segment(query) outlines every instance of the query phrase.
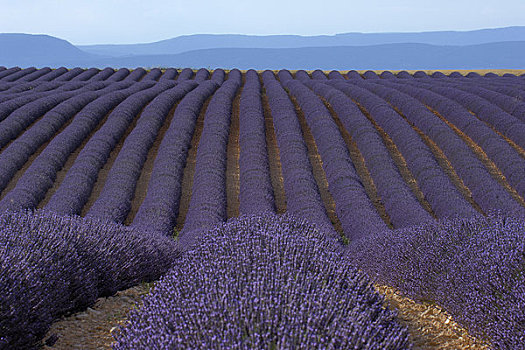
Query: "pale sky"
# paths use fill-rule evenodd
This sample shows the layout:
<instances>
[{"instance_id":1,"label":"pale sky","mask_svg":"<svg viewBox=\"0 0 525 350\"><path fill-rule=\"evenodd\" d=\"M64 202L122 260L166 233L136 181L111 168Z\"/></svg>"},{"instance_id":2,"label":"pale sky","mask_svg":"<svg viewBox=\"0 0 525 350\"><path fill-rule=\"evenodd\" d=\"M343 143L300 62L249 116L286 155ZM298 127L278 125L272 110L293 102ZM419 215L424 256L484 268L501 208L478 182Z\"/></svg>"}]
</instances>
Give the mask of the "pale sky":
<instances>
[{"instance_id":1,"label":"pale sky","mask_svg":"<svg viewBox=\"0 0 525 350\"><path fill-rule=\"evenodd\" d=\"M21 0L0 0L0 33L15 33L48 34L77 44L94 44L151 42L189 34L288 34L313 35L352 32L396 32L450 30L467 30L525 25L525 0L499 0L495 1L471 0L441 0L437 1L413 0L295 0L291 1L279 0L240 0L195 0L189 1L171 0Z\"/></svg>"}]
</instances>

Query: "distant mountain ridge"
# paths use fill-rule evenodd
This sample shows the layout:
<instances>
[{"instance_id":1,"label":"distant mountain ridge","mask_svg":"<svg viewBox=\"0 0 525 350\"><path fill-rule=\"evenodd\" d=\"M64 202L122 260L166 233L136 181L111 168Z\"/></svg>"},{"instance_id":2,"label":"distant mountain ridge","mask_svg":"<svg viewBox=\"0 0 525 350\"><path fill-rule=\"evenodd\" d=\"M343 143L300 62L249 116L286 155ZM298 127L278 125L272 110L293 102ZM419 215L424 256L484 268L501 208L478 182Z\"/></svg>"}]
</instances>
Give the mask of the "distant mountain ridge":
<instances>
[{"instance_id":1,"label":"distant mountain ridge","mask_svg":"<svg viewBox=\"0 0 525 350\"><path fill-rule=\"evenodd\" d=\"M525 57L525 40L516 42L505 42L463 46L442 46L423 44L393 44L361 46L316 47L279 49L239 48L206 49L190 51L172 55L145 55L108 58L100 60L101 66L122 67L175 67L245 69L303 69L310 70L314 69L331 70L367 69L382 70L441 69L487 69L494 68L521 69L525 68L523 57Z\"/></svg>"},{"instance_id":2,"label":"distant mountain ridge","mask_svg":"<svg viewBox=\"0 0 525 350\"><path fill-rule=\"evenodd\" d=\"M95 56L80 49L65 40L47 35L35 35L19 33L0 33L0 64L7 66L27 66L40 65L45 62L52 62L57 60L57 58L65 62L72 62L93 59Z\"/></svg>"},{"instance_id":3,"label":"distant mountain ridge","mask_svg":"<svg viewBox=\"0 0 525 350\"><path fill-rule=\"evenodd\" d=\"M67 41L46 35L12 34L0 34L0 66L41 67L106 67L170 67L262 69L336 69L340 70L355 69L506 69L525 69L525 26L463 32L383 33L351 33L328 36L305 37L289 35L269 36L223 35L203 35L185 36L148 44L124 45L101 45L76 47ZM375 43L402 40L427 41L435 43ZM341 45L334 42L353 43ZM233 45L226 48L219 45ZM218 38L228 38L224 42ZM173 51L177 53L159 53Z\"/></svg>"},{"instance_id":4,"label":"distant mountain ridge","mask_svg":"<svg viewBox=\"0 0 525 350\"><path fill-rule=\"evenodd\" d=\"M292 35L270 35L266 36L231 34L201 34L182 36L151 43L123 45L78 45L79 48L89 53L113 57L135 55L151 55L174 54L195 50L217 48L287 48L314 47L349 46L364 46L399 43L416 43L436 45L474 45L494 42L517 41L525 40L525 26L510 27L469 31L446 31L399 33L347 33L332 35L306 36Z\"/></svg>"}]
</instances>

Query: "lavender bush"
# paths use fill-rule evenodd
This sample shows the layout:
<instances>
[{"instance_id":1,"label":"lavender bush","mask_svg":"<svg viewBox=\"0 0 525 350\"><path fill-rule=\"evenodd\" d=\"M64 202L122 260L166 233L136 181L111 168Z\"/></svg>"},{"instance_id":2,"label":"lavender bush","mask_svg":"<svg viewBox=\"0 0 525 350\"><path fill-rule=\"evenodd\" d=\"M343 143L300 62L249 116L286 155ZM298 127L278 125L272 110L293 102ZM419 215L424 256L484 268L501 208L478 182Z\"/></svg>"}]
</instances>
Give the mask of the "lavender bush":
<instances>
[{"instance_id":1,"label":"lavender bush","mask_svg":"<svg viewBox=\"0 0 525 350\"><path fill-rule=\"evenodd\" d=\"M431 223L415 227L377 233L356 242L352 242L348 247L347 256L377 281L396 287L408 296L417 300L436 302L450 313L473 334L489 340L496 349L518 350L525 349L525 242L523 238L525 230L525 219L509 217L500 213L492 213L488 217L460 218Z\"/></svg>"},{"instance_id":2,"label":"lavender bush","mask_svg":"<svg viewBox=\"0 0 525 350\"><path fill-rule=\"evenodd\" d=\"M195 244L155 286L140 309L131 312L126 326L116 336L115 350L134 349L357 349L410 349L407 331L396 322L395 315L388 309L383 307L383 298L375 292L367 276L352 266L317 228L303 220L297 220L288 215L278 216L269 213L262 216L245 216L229 221L203 233Z\"/></svg>"},{"instance_id":3,"label":"lavender bush","mask_svg":"<svg viewBox=\"0 0 525 350\"><path fill-rule=\"evenodd\" d=\"M240 178L239 211L241 215L256 214L266 211L275 212L275 205L273 189L271 181L268 154L264 116L261 95L261 87L258 74L253 70L249 70L246 74L246 80L242 92L240 100L239 113L239 135L240 153L239 160Z\"/></svg>"},{"instance_id":4,"label":"lavender bush","mask_svg":"<svg viewBox=\"0 0 525 350\"><path fill-rule=\"evenodd\" d=\"M325 98L333 108L345 129L356 143L365 161L366 166L373 180L390 220L395 228L409 226L431 218L419 202L402 177L400 173L376 129L373 125L359 109L355 103L342 92L326 84L309 81L304 83L316 93ZM471 206L466 206L464 213L476 212ZM448 208L449 215L458 208Z\"/></svg>"},{"instance_id":5,"label":"lavender bush","mask_svg":"<svg viewBox=\"0 0 525 350\"><path fill-rule=\"evenodd\" d=\"M331 231L333 238L339 240L339 234L334 230L321 198L308 156L308 150L303 137L301 127L297 118L294 106L285 90L275 78L274 73L268 70L262 73L265 92L267 96L272 115L275 132L281 160L284 188L286 195L287 211L298 217L305 218ZM279 77L281 81L293 79L289 73L281 71Z\"/></svg>"},{"instance_id":6,"label":"lavender bush","mask_svg":"<svg viewBox=\"0 0 525 350\"><path fill-rule=\"evenodd\" d=\"M227 219L226 210L226 159L228 139L230 128L232 105L235 95L241 84L241 74L239 70L232 70L229 74L227 79L213 95L206 110L202 132L197 150L195 171L191 197L181 236L185 241L190 242L194 239L194 233L224 221Z\"/></svg>"},{"instance_id":7,"label":"lavender bush","mask_svg":"<svg viewBox=\"0 0 525 350\"><path fill-rule=\"evenodd\" d=\"M454 208L453 212L465 212L470 205L457 189L441 167L437 162L430 149L416 132L387 102L371 92L354 84L359 84L359 80L354 79L350 82L336 80L328 81L330 85L342 91L366 109L375 121L389 136L393 141L405 160L408 168L414 176L421 190L431 206L434 212L443 213Z\"/></svg>"},{"instance_id":8,"label":"lavender bush","mask_svg":"<svg viewBox=\"0 0 525 350\"><path fill-rule=\"evenodd\" d=\"M142 169L151 148L162 126L174 105L195 87L195 83L190 81L179 84L159 94L145 107L131 132L126 138L108 174L101 193L86 215L89 216L122 223L126 218L131 208L131 204Z\"/></svg>"},{"instance_id":9,"label":"lavender bush","mask_svg":"<svg viewBox=\"0 0 525 350\"><path fill-rule=\"evenodd\" d=\"M214 81L201 82L194 90L185 95L175 110L171 123L162 140L157 153L145 197L133 220L132 225L144 231L154 230L169 236L174 235L174 229L179 212L179 207L182 190L182 180L188 152L191 146L191 142L195 129L198 116L204 103L220 86ZM187 81L179 84L179 87L193 82Z\"/></svg>"},{"instance_id":10,"label":"lavender bush","mask_svg":"<svg viewBox=\"0 0 525 350\"><path fill-rule=\"evenodd\" d=\"M150 234L146 235L134 229L111 223L74 217L59 216L45 211L3 212L0 216L0 350L35 348L47 331L52 321L63 315L86 307L94 303L97 297L112 294L121 289L127 288L144 281L150 281L157 278L168 269L179 255L179 251L173 241L161 235Z\"/></svg>"},{"instance_id":11,"label":"lavender bush","mask_svg":"<svg viewBox=\"0 0 525 350\"><path fill-rule=\"evenodd\" d=\"M335 209L346 236L350 239L356 239L372 231L388 229L386 225L379 215L368 196L351 159L347 146L337 126L330 113L318 96L298 80L289 80L283 84L296 99L304 114L305 121L313 136L317 149L322 161L322 165L325 172L329 190L335 202ZM421 208L419 221L432 220L431 216ZM307 75L305 82L312 81Z\"/></svg>"},{"instance_id":12,"label":"lavender bush","mask_svg":"<svg viewBox=\"0 0 525 350\"><path fill-rule=\"evenodd\" d=\"M510 195L489 173L484 165L464 141L444 122L427 109L425 105L409 95L391 88L377 84L362 83L358 85L373 92L387 101L401 112L410 124L414 125L435 142L438 147L442 150L458 175L470 190L474 199L485 212L496 209L500 209L525 215L525 210Z\"/></svg>"}]
</instances>

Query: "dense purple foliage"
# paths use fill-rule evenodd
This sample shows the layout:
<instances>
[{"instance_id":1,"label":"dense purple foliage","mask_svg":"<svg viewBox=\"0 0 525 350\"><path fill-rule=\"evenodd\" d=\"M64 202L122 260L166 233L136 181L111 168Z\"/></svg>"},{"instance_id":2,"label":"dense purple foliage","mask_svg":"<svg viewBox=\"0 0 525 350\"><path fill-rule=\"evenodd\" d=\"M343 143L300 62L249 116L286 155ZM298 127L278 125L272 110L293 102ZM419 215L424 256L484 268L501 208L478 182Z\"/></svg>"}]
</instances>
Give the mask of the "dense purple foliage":
<instances>
[{"instance_id":1,"label":"dense purple foliage","mask_svg":"<svg viewBox=\"0 0 525 350\"><path fill-rule=\"evenodd\" d=\"M83 108L89 103L98 98L102 101L102 95L119 89L119 86L112 85L100 91L89 91L73 97L61 103L52 109L20 136L7 146L0 154L0 193L5 189L9 182L15 174L26 162L33 153L43 144L51 139L62 126L70 120Z\"/></svg>"},{"instance_id":2,"label":"dense purple foliage","mask_svg":"<svg viewBox=\"0 0 525 350\"><path fill-rule=\"evenodd\" d=\"M275 206L273 190L271 181L267 146L265 124L259 78L256 71L250 69L246 74L246 80L242 92L240 100L239 125L239 143L240 147L239 166L240 172L239 211L240 215L247 215L256 214L268 211L275 212Z\"/></svg>"},{"instance_id":3,"label":"dense purple foliage","mask_svg":"<svg viewBox=\"0 0 525 350\"><path fill-rule=\"evenodd\" d=\"M93 101L86 106L60 134L55 137L31 164L18 181L15 188L8 193L0 202L0 211L35 208L52 186L56 178L56 174L66 162L69 156L83 141L109 112L127 97L146 88L151 87L152 83L140 83L119 91L114 91L105 95L99 100Z\"/></svg>"},{"instance_id":4,"label":"dense purple foliage","mask_svg":"<svg viewBox=\"0 0 525 350\"><path fill-rule=\"evenodd\" d=\"M83 207L89 198L100 171L108 159L112 150L121 139L127 129L143 108L158 95L169 88L174 88L174 81L157 84L150 88L136 93L130 96L111 111L104 124L91 137L82 149L57 190L44 208L60 214L80 214ZM183 95L192 88L194 84L181 84L176 88Z\"/></svg>"},{"instance_id":5,"label":"dense purple foliage","mask_svg":"<svg viewBox=\"0 0 525 350\"><path fill-rule=\"evenodd\" d=\"M107 67L102 70L97 72L93 77L88 80L92 82L95 81L105 81L115 73L115 71L113 68Z\"/></svg>"},{"instance_id":6,"label":"dense purple foliage","mask_svg":"<svg viewBox=\"0 0 525 350\"><path fill-rule=\"evenodd\" d=\"M311 75L313 80L328 80L328 79L323 71L319 70L314 70Z\"/></svg>"},{"instance_id":7,"label":"dense purple foliage","mask_svg":"<svg viewBox=\"0 0 525 350\"><path fill-rule=\"evenodd\" d=\"M275 78L274 72L266 70L262 75L265 90L271 111L281 162L283 181L287 204L287 212L300 218L305 218L331 232L333 238L339 239L326 212L312 169L308 156L308 152L294 106L286 92ZM284 73L279 76L285 78Z\"/></svg>"},{"instance_id":8,"label":"dense purple foliage","mask_svg":"<svg viewBox=\"0 0 525 350\"><path fill-rule=\"evenodd\" d=\"M359 85L379 95L400 111L410 123L418 128L426 135L435 142L438 147L442 150L458 175L470 190L474 199L486 213L491 210L500 209L510 213L518 213L525 216L525 209L513 199L509 193L491 176L483 164L463 140L444 122L427 109L423 104L414 98L404 93L382 85L363 83Z\"/></svg>"},{"instance_id":9,"label":"dense purple foliage","mask_svg":"<svg viewBox=\"0 0 525 350\"><path fill-rule=\"evenodd\" d=\"M84 69L77 67L67 71L65 74L61 75L55 79L53 80L58 81L69 81L76 77L85 71L84 70Z\"/></svg>"},{"instance_id":10,"label":"dense purple foliage","mask_svg":"<svg viewBox=\"0 0 525 350\"><path fill-rule=\"evenodd\" d=\"M154 81L158 81L159 79L162 75L162 71L158 68L152 68L142 79L142 81L146 81L150 80Z\"/></svg>"},{"instance_id":11,"label":"dense purple foliage","mask_svg":"<svg viewBox=\"0 0 525 350\"><path fill-rule=\"evenodd\" d=\"M0 72L0 81L3 81L4 78L17 72L21 70L21 68L19 67L13 67L9 68Z\"/></svg>"},{"instance_id":12,"label":"dense purple foliage","mask_svg":"<svg viewBox=\"0 0 525 350\"><path fill-rule=\"evenodd\" d=\"M443 86L440 84L436 84L416 82L417 86L424 87L432 91L454 100L462 105L466 108L475 113L478 118L492 126L496 130L513 141L521 147L525 149L525 124L519 119L514 116L509 114L497 106L483 98L474 94L449 86Z\"/></svg>"},{"instance_id":13,"label":"dense purple foliage","mask_svg":"<svg viewBox=\"0 0 525 350\"><path fill-rule=\"evenodd\" d=\"M424 143L414 129L385 101L378 96L365 89L343 81L330 81L329 84L339 89L363 106L375 121L388 135L393 141L405 160L409 169L417 181L418 185L437 216L441 217L454 216L460 213L469 213L471 205L459 192L437 162L428 146Z\"/></svg>"},{"instance_id":14,"label":"dense purple foliage","mask_svg":"<svg viewBox=\"0 0 525 350\"><path fill-rule=\"evenodd\" d=\"M351 240L357 239L374 231L387 229L386 224L379 215L367 194L352 161L346 144L338 128L329 111L315 93L310 90L298 80L290 80L282 84L288 89L290 94L296 98L298 104L303 112L306 123L314 139L319 154L321 158L323 168L326 175L329 190L335 202L335 210L344 230L345 235ZM414 223L432 219L428 213L422 210L423 217L418 217ZM311 81L308 76L305 81Z\"/></svg>"},{"instance_id":15,"label":"dense purple foliage","mask_svg":"<svg viewBox=\"0 0 525 350\"><path fill-rule=\"evenodd\" d=\"M190 244L198 233L203 230L226 220L226 157L233 99L242 82L240 70L233 70L228 73L228 78L214 94L206 110L203 127L197 150L195 171L193 181L192 193L181 236L182 241L186 244Z\"/></svg>"},{"instance_id":16,"label":"dense purple foliage","mask_svg":"<svg viewBox=\"0 0 525 350\"><path fill-rule=\"evenodd\" d=\"M60 77L68 72L68 69L64 67L60 67L56 69L54 69L50 72L36 79L35 82L53 81Z\"/></svg>"},{"instance_id":17,"label":"dense purple foliage","mask_svg":"<svg viewBox=\"0 0 525 350\"><path fill-rule=\"evenodd\" d=\"M386 79L390 80L394 79L395 80L397 78L392 72L388 71L384 71L380 74L380 78L382 79Z\"/></svg>"},{"instance_id":18,"label":"dense purple foliage","mask_svg":"<svg viewBox=\"0 0 525 350\"><path fill-rule=\"evenodd\" d=\"M359 109L355 103L342 92L326 84L310 82L305 82L313 91L326 99L335 111L343 126L356 144L365 161L366 166L373 180L379 196L394 227L399 228L431 219L430 215L425 211L400 174L379 134L373 125Z\"/></svg>"},{"instance_id":19,"label":"dense purple foliage","mask_svg":"<svg viewBox=\"0 0 525 350\"><path fill-rule=\"evenodd\" d=\"M367 80L376 80L381 78L373 71L369 70L368 70L364 73L363 72L363 77Z\"/></svg>"},{"instance_id":20,"label":"dense purple foliage","mask_svg":"<svg viewBox=\"0 0 525 350\"><path fill-rule=\"evenodd\" d=\"M52 69L48 67L44 67L44 68L39 69L21 78L16 81L18 83L35 81L35 80L52 71Z\"/></svg>"},{"instance_id":21,"label":"dense purple foliage","mask_svg":"<svg viewBox=\"0 0 525 350\"><path fill-rule=\"evenodd\" d=\"M121 149L110 170L101 193L93 205L88 211L87 216L99 218L120 223L124 222L131 208L131 204L135 191L136 185L149 152L161 128L173 107L184 95L195 87L195 82L184 82L158 95L145 107L131 132L126 138Z\"/></svg>"},{"instance_id":22,"label":"dense purple foliage","mask_svg":"<svg viewBox=\"0 0 525 350\"><path fill-rule=\"evenodd\" d=\"M115 350L136 349L297 349L410 349L407 331L397 323L393 312L383 306L383 298L375 292L367 276L348 263L339 253L337 245L332 245L316 227L288 216L263 215L265 216L244 216L220 225L202 234L198 241L157 284L143 300L143 306L131 312L127 324L116 337Z\"/></svg>"},{"instance_id":23,"label":"dense purple foliage","mask_svg":"<svg viewBox=\"0 0 525 350\"><path fill-rule=\"evenodd\" d=\"M191 141L194 134L197 119L205 101L216 91L219 86L215 81L201 82L198 87L186 94L175 110L171 123L162 140L157 153L148 185L146 196L135 216L131 225L145 231L153 230L172 237L179 212L179 207L182 188L182 178L188 152L191 146ZM188 84L183 82L178 85Z\"/></svg>"},{"instance_id":24,"label":"dense purple foliage","mask_svg":"<svg viewBox=\"0 0 525 350\"><path fill-rule=\"evenodd\" d=\"M414 79L415 78L422 79L427 79L431 78L424 72L422 71L418 71L413 74Z\"/></svg>"},{"instance_id":25,"label":"dense purple foliage","mask_svg":"<svg viewBox=\"0 0 525 350\"><path fill-rule=\"evenodd\" d=\"M107 81L116 82L124 80L124 78L128 77L130 73L130 70L126 68L120 68L105 81Z\"/></svg>"},{"instance_id":26,"label":"dense purple foliage","mask_svg":"<svg viewBox=\"0 0 525 350\"><path fill-rule=\"evenodd\" d=\"M5 77L0 79L3 82L12 82L16 81L18 82L22 81L20 79L38 70L34 67L30 67L28 68L23 69L16 71L16 72Z\"/></svg>"},{"instance_id":27,"label":"dense purple foliage","mask_svg":"<svg viewBox=\"0 0 525 350\"><path fill-rule=\"evenodd\" d=\"M40 117L59 104L77 95L79 92L62 92L60 93L56 93L46 96L25 104L11 113L4 119L0 123L0 147L4 146L17 137L28 126Z\"/></svg>"},{"instance_id":28,"label":"dense purple foliage","mask_svg":"<svg viewBox=\"0 0 525 350\"><path fill-rule=\"evenodd\" d=\"M426 105L440 113L440 115L459 129L475 142L499 168L509 182L521 196L525 198L525 162L515 150L502 138L488 126L477 118L473 118L467 109L458 103L434 92L428 90L405 84L388 85L397 89L418 99Z\"/></svg>"},{"instance_id":29,"label":"dense purple foliage","mask_svg":"<svg viewBox=\"0 0 525 350\"><path fill-rule=\"evenodd\" d=\"M333 70L328 75L328 79L333 79L344 80L344 78L342 74L340 72Z\"/></svg>"},{"instance_id":30,"label":"dense purple foliage","mask_svg":"<svg viewBox=\"0 0 525 350\"><path fill-rule=\"evenodd\" d=\"M199 83L208 79L210 74L208 70L204 68L201 68L196 72L194 80L195 81Z\"/></svg>"},{"instance_id":31,"label":"dense purple foliage","mask_svg":"<svg viewBox=\"0 0 525 350\"><path fill-rule=\"evenodd\" d=\"M42 211L33 212L5 212L0 215L0 305L0 349L33 349L42 340L52 322L65 314L85 308L93 304L97 297L110 295L119 290L131 287L141 282L155 280L169 268L180 254L174 241L160 235L146 235L134 229L115 224L76 217L65 217Z\"/></svg>"},{"instance_id":32,"label":"dense purple foliage","mask_svg":"<svg viewBox=\"0 0 525 350\"><path fill-rule=\"evenodd\" d=\"M358 71L353 70L350 70L346 75L348 79L355 79L360 80L364 78L357 72Z\"/></svg>"},{"instance_id":33,"label":"dense purple foliage","mask_svg":"<svg viewBox=\"0 0 525 350\"><path fill-rule=\"evenodd\" d=\"M176 69L172 68L167 68L159 79L159 81L166 80L175 80L178 74L178 72Z\"/></svg>"},{"instance_id":34,"label":"dense purple foliage","mask_svg":"<svg viewBox=\"0 0 525 350\"><path fill-rule=\"evenodd\" d=\"M177 79L177 81L181 81L185 80L192 79L193 75L194 74L192 69L188 68L184 68L178 76Z\"/></svg>"},{"instance_id":35,"label":"dense purple foliage","mask_svg":"<svg viewBox=\"0 0 525 350\"><path fill-rule=\"evenodd\" d=\"M402 79L412 79L414 78L411 74L406 71L401 71L396 74L397 78Z\"/></svg>"},{"instance_id":36,"label":"dense purple foliage","mask_svg":"<svg viewBox=\"0 0 525 350\"><path fill-rule=\"evenodd\" d=\"M135 69L124 78L125 81L142 81L140 80L148 73L142 68L140 67Z\"/></svg>"},{"instance_id":37,"label":"dense purple foliage","mask_svg":"<svg viewBox=\"0 0 525 350\"><path fill-rule=\"evenodd\" d=\"M92 78L100 72L100 70L96 68L90 68L86 70L77 75L70 80L73 81L87 81L92 79L90 78Z\"/></svg>"},{"instance_id":38,"label":"dense purple foliage","mask_svg":"<svg viewBox=\"0 0 525 350\"><path fill-rule=\"evenodd\" d=\"M472 333L489 340L496 349L514 350L525 349L525 246L523 236L525 229L525 220L513 218L500 214L492 214L487 217L461 218L450 221L442 221L411 228L376 233L358 242L353 242L348 248L348 257L376 280L396 287L408 296L417 300L436 302L454 316L455 320L466 326Z\"/></svg>"}]
</instances>

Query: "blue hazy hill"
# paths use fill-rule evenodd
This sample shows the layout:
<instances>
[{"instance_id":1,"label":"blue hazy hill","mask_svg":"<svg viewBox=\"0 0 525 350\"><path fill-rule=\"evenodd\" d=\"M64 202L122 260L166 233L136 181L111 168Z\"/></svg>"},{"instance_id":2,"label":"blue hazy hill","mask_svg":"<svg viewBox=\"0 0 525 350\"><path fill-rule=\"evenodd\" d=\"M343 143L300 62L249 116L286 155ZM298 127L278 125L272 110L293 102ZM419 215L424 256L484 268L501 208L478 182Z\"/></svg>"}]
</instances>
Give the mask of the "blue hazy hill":
<instances>
[{"instance_id":1,"label":"blue hazy hill","mask_svg":"<svg viewBox=\"0 0 525 350\"><path fill-rule=\"evenodd\" d=\"M444 31L401 33L348 33L332 35L309 36L289 35L270 35L266 36L227 34L216 35L212 34L202 34L183 36L151 43L123 45L97 45L77 46L86 52L108 56L151 55L174 54L200 49L221 48L290 48L313 47L354 46L363 46L400 43L418 43L436 45L474 45L494 42L515 41L525 41L525 26L520 26L469 31Z\"/></svg>"},{"instance_id":2,"label":"blue hazy hill","mask_svg":"<svg viewBox=\"0 0 525 350\"><path fill-rule=\"evenodd\" d=\"M183 67L279 69L336 69L340 70L353 69L443 69L525 69L525 26L467 32L447 32L453 33L448 41L455 44L401 43L373 44L379 37L402 38L412 35L413 39L417 37L436 41L443 40L444 32L412 33L346 34L315 37L319 45L301 47L304 41L290 42L292 36L278 36L258 37L265 42L252 45L278 45L294 45L299 47L283 47L275 48L253 47L205 48L189 50L173 54L160 54L146 50L146 54L142 54L138 51L122 56L88 53L64 40L45 35L11 34L0 34L0 65L4 66L97 67ZM335 37L369 37L369 43L363 39L354 45L324 45ZM180 37L187 41L193 38L198 41L193 46L203 44L197 40L200 36ZM456 44L470 41L489 41L488 43ZM519 38L513 42L508 40L512 38ZM244 38L250 36L231 36ZM202 37L214 37L206 35Z\"/></svg>"},{"instance_id":3,"label":"blue hazy hill","mask_svg":"<svg viewBox=\"0 0 525 350\"><path fill-rule=\"evenodd\" d=\"M522 58L525 54L525 41L461 46L442 46L423 44L394 44L363 46L322 47L304 48L278 49L256 49L242 48L194 50L174 55L150 55L113 58L100 60L97 66L128 67L204 67L208 68L271 69L321 69L325 70L374 69L400 70L405 69L489 69L494 68L521 69L525 68L525 62Z\"/></svg>"},{"instance_id":4,"label":"blue hazy hill","mask_svg":"<svg viewBox=\"0 0 525 350\"><path fill-rule=\"evenodd\" d=\"M75 62L84 60L88 61L96 57L78 48L67 41L47 35L36 35L17 33L0 33L0 64L7 66L43 66L49 63L70 62Z\"/></svg>"}]
</instances>

